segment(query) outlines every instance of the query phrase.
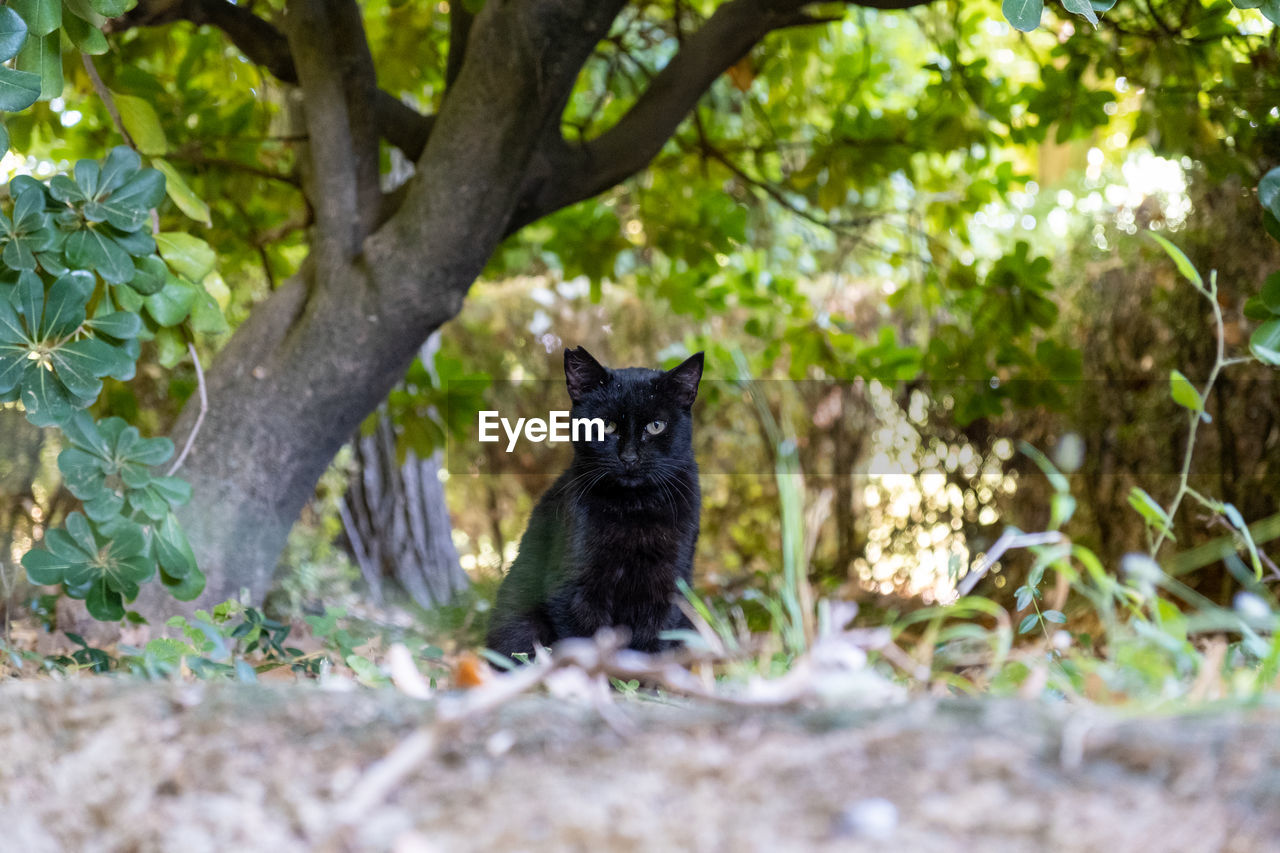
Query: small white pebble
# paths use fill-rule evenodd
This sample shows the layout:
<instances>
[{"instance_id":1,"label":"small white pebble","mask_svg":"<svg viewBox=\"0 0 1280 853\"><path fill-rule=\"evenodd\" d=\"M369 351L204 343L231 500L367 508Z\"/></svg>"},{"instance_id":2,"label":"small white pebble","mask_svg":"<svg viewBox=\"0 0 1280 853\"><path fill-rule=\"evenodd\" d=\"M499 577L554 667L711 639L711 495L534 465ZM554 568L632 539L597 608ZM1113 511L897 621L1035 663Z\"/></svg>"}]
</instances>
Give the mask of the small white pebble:
<instances>
[{"instance_id":1,"label":"small white pebble","mask_svg":"<svg viewBox=\"0 0 1280 853\"><path fill-rule=\"evenodd\" d=\"M889 839L894 833L898 824L898 809L890 800L879 797L873 797L857 801L848 806L840 813L837 823L839 834L880 841Z\"/></svg>"},{"instance_id":2,"label":"small white pebble","mask_svg":"<svg viewBox=\"0 0 1280 853\"><path fill-rule=\"evenodd\" d=\"M486 742L485 747L488 754L493 757L498 757L508 752L516 744L516 736L510 730L502 729L490 735Z\"/></svg>"},{"instance_id":3,"label":"small white pebble","mask_svg":"<svg viewBox=\"0 0 1280 853\"><path fill-rule=\"evenodd\" d=\"M1263 599L1254 593L1242 590L1236 593L1233 600L1234 609L1245 621L1250 623L1270 621L1273 617L1269 607Z\"/></svg>"}]
</instances>

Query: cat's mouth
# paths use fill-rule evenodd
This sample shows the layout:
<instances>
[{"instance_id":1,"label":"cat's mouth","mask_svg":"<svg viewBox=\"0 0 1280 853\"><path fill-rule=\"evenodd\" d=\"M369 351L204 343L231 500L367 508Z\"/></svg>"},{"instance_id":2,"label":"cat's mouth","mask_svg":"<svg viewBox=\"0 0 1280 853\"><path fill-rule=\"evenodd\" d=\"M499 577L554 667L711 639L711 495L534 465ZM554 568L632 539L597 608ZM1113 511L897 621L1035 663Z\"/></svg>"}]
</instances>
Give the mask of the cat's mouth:
<instances>
[{"instance_id":1,"label":"cat's mouth","mask_svg":"<svg viewBox=\"0 0 1280 853\"><path fill-rule=\"evenodd\" d=\"M642 485L645 481L645 477L638 473L620 473L615 476L615 482L621 486L630 488Z\"/></svg>"}]
</instances>

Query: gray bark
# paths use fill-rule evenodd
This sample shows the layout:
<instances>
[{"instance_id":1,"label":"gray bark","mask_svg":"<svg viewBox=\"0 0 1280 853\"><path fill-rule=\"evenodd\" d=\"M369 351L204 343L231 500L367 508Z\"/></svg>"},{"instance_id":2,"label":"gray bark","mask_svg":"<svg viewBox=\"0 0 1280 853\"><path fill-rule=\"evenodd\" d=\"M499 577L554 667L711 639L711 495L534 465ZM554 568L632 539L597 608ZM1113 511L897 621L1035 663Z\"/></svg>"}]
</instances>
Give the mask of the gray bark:
<instances>
[{"instance_id":1,"label":"gray bark","mask_svg":"<svg viewBox=\"0 0 1280 853\"><path fill-rule=\"evenodd\" d=\"M442 485L439 479L439 452L422 460L410 449L402 465L398 460L393 422L385 412L380 413L375 434L358 437L353 441L356 465L342 504L342 519L351 551L376 602L385 598L384 581L391 578L415 602L426 609L448 602L468 586L470 581L460 565Z\"/></svg>"}]
</instances>

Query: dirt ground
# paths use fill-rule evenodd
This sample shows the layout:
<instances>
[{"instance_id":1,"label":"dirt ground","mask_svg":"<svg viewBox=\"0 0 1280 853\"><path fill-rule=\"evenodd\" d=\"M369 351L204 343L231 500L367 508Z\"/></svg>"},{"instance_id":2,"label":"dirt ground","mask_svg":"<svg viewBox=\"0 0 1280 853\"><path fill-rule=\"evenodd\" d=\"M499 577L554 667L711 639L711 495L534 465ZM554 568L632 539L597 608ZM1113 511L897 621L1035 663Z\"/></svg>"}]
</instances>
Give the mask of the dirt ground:
<instances>
[{"instance_id":1,"label":"dirt ground","mask_svg":"<svg viewBox=\"0 0 1280 853\"><path fill-rule=\"evenodd\" d=\"M750 711L621 699L614 706L622 718L606 722L595 709L530 695L453 728L426 759L416 763L386 799L361 807L356 793L381 758L432 719L435 705L388 690L339 693L299 686L167 685L89 677L70 682L11 682L0 689L0 849L30 853L77 851L503 851L783 851L798 850L1015 851L1280 851L1280 711L1260 709L1168 718L1134 718L1018 703L919 700L878 710Z\"/></svg>"}]
</instances>

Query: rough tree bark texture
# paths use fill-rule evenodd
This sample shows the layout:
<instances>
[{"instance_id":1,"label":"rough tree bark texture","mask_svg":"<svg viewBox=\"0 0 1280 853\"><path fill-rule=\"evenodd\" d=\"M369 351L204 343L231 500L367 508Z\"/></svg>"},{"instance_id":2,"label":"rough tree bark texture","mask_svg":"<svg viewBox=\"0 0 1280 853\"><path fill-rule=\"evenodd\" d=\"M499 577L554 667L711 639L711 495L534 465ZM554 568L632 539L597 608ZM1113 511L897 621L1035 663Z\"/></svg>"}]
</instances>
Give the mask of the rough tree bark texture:
<instances>
[{"instance_id":1,"label":"rough tree bark texture","mask_svg":"<svg viewBox=\"0 0 1280 853\"><path fill-rule=\"evenodd\" d=\"M305 191L315 214L310 256L299 274L273 293L234 334L209 371L209 412L183 472L196 496L179 515L209 582L199 604L215 602L246 588L254 600L264 595L286 535L326 466L364 417L378 406L431 332L456 315L471 284L503 236L559 208L593 196L646 167L714 80L772 30L820 22L805 11L806 0L731 0L721 5L652 81L649 89L613 128L587 143L569 143L561 134L560 117L581 67L624 5L623 0L489 0L475 19L457 22L448 67L452 82L436 116L422 116L379 88L356 0L289 0L281 32L246 8L217 0L144 0L116 28L186 21L217 26L252 60L300 90L308 139ZM379 189L379 143L383 137L416 162L416 177L386 197ZM861 0L860 6L904 9L930 0ZM139 605L155 615L175 607L153 593ZM174 433L180 442L195 419L189 406Z\"/></svg>"},{"instance_id":2,"label":"rough tree bark texture","mask_svg":"<svg viewBox=\"0 0 1280 853\"><path fill-rule=\"evenodd\" d=\"M374 434L354 439L355 468L342 504L342 520L351 551L376 602L384 599L384 580L391 579L417 604L426 608L449 602L455 595L468 587L470 581L462 568L451 535L452 527L439 476L439 452L421 460L411 449L402 464L398 458L394 428L391 418L382 410Z\"/></svg>"}]
</instances>

